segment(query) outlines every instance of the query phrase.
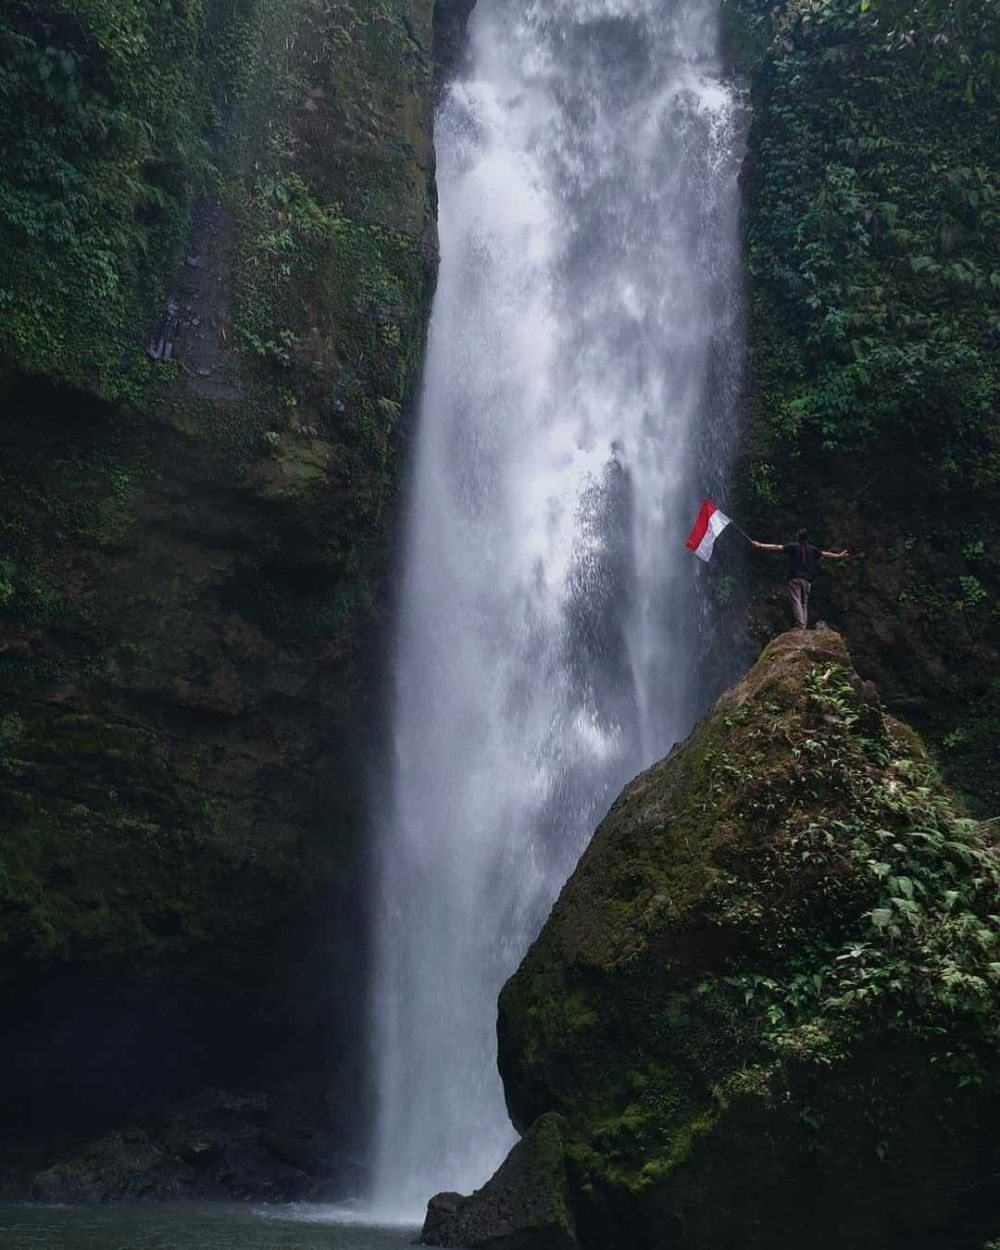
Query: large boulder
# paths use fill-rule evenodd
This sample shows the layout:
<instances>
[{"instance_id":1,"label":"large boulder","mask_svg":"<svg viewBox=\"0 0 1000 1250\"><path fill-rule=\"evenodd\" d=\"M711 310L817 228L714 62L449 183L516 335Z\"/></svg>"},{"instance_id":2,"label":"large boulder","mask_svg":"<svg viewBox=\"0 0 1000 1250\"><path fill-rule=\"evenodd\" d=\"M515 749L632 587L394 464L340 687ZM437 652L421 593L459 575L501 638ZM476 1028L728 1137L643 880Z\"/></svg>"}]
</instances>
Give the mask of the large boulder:
<instances>
[{"instance_id":1,"label":"large boulder","mask_svg":"<svg viewBox=\"0 0 1000 1250\"><path fill-rule=\"evenodd\" d=\"M995 941L998 859L985 826L967 819L939 781L916 735L881 710L873 687L857 678L839 635L821 630L775 638L743 681L723 696L685 743L627 787L602 823L539 937L500 997L499 1059L511 1115L520 1132L558 1112L562 1133L567 1221L584 1247L707 1250L795 1247L972 1247L989 1234L998 1194L997 970ZM458 1209L453 1232L439 1219L435 1243L514 1248L517 1235L481 1228L470 1208L490 1186Z\"/></svg>"}]
</instances>

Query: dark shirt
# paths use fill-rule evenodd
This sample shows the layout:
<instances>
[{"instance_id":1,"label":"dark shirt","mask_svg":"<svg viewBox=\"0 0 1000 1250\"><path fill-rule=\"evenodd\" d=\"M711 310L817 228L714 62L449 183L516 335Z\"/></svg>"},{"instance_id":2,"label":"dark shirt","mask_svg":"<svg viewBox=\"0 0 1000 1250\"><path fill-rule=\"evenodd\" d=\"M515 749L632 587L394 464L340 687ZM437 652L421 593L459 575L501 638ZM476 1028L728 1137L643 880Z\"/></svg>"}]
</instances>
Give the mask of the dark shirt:
<instances>
[{"instance_id":1,"label":"dark shirt","mask_svg":"<svg viewBox=\"0 0 1000 1250\"><path fill-rule=\"evenodd\" d=\"M821 556L820 550L812 544L794 542L783 545L783 551L788 560L788 579L804 578L809 581L815 576ZM803 547L805 552L805 559L803 559Z\"/></svg>"}]
</instances>

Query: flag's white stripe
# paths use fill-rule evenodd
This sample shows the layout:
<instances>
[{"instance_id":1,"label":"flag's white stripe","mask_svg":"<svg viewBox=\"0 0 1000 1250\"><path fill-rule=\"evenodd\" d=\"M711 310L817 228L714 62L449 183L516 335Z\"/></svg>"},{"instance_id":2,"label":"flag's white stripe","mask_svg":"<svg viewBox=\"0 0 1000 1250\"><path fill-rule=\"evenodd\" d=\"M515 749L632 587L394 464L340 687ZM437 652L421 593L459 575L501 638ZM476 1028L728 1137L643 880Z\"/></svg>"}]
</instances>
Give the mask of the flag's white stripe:
<instances>
[{"instance_id":1,"label":"flag's white stripe","mask_svg":"<svg viewBox=\"0 0 1000 1250\"><path fill-rule=\"evenodd\" d=\"M711 557L716 539L730 522L730 518L717 509L710 516L706 531L694 553L698 557L707 562Z\"/></svg>"}]
</instances>

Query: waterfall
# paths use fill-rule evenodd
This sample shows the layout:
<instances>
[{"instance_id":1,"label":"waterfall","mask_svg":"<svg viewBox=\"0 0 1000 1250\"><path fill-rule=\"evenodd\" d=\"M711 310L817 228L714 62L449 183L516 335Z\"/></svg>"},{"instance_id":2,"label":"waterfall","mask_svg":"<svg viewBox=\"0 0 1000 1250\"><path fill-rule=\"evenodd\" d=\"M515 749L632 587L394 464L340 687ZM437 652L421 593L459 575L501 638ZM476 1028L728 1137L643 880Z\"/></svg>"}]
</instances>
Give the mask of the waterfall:
<instances>
[{"instance_id":1,"label":"waterfall","mask_svg":"<svg viewBox=\"0 0 1000 1250\"><path fill-rule=\"evenodd\" d=\"M699 567L682 546L700 494L723 474L737 349L739 106L719 67L717 0L481 0L471 19L467 60L441 97L437 119L441 255L412 473L395 662L392 786L379 845L373 1059L378 1092L373 1207L382 1217L419 1218L432 1192L482 1185L514 1141L496 1068L496 1000L618 787L687 732L705 694L699 683Z\"/></svg>"}]
</instances>

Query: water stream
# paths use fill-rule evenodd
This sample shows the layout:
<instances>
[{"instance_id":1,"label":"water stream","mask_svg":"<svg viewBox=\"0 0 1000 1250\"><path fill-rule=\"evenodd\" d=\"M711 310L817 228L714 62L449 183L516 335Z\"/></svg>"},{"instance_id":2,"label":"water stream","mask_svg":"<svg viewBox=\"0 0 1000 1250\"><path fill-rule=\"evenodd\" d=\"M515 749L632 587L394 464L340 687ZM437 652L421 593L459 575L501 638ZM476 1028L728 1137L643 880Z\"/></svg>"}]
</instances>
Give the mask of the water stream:
<instances>
[{"instance_id":1,"label":"water stream","mask_svg":"<svg viewBox=\"0 0 1000 1250\"><path fill-rule=\"evenodd\" d=\"M430 1195L441 1188L469 1190L488 1178L514 1140L496 1068L495 997L533 938L599 818L623 782L685 735L706 694L700 674L703 572L681 545L701 494L724 478L737 351L739 101L719 70L717 0L480 0L470 23L468 59L443 95L437 118L441 255L413 468L396 654L392 784L379 854L374 1049L379 1100L372 1207L382 1215L419 1218Z\"/></svg>"}]
</instances>

